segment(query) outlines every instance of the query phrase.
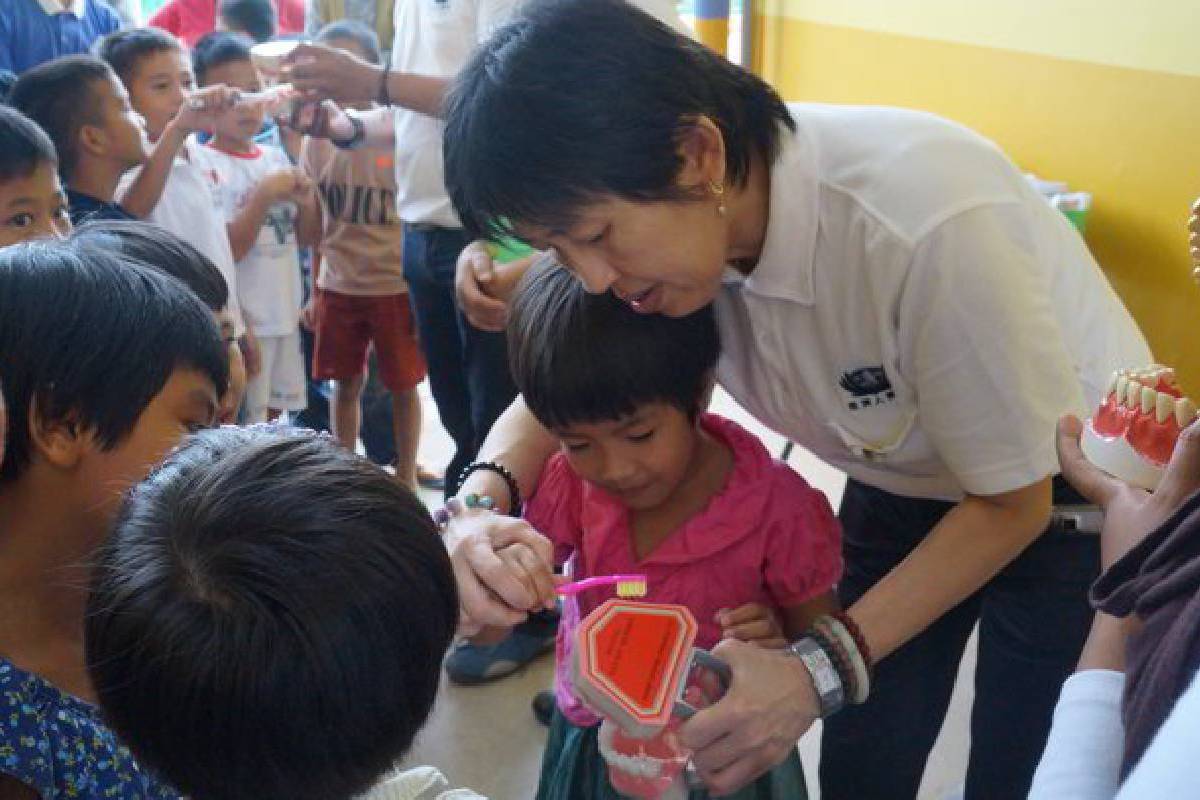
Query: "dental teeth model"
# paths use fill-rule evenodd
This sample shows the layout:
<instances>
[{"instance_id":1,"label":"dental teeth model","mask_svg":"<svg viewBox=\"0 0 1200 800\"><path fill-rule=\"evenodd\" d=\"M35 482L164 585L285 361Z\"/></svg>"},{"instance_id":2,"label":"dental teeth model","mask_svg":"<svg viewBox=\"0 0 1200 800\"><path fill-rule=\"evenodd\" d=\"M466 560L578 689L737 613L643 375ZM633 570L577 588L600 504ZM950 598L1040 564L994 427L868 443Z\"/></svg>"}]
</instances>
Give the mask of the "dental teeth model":
<instances>
[{"instance_id":1,"label":"dental teeth model","mask_svg":"<svg viewBox=\"0 0 1200 800\"><path fill-rule=\"evenodd\" d=\"M1093 463L1112 475L1140 488L1154 490L1170 458L1181 431L1197 418L1197 405L1184 395L1176 383L1174 371L1158 364L1144 369L1118 371L1113 374L1105 397L1095 414L1085 423L1081 444L1085 456Z\"/></svg>"},{"instance_id":2,"label":"dental teeth model","mask_svg":"<svg viewBox=\"0 0 1200 800\"><path fill-rule=\"evenodd\" d=\"M694 713L694 708L682 700L692 678L698 681L688 696L698 695L715 700L729 680L728 666L705 651L692 648L699 628L693 616L685 606L614 599L605 602L583 619L577 628L571 666L573 687L577 696L603 719L598 742L613 786L624 796L654 800L680 788L690 753L680 745L675 732L678 722ZM710 679L708 688L702 685L704 677Z\"/></svg>"}]
</instances>

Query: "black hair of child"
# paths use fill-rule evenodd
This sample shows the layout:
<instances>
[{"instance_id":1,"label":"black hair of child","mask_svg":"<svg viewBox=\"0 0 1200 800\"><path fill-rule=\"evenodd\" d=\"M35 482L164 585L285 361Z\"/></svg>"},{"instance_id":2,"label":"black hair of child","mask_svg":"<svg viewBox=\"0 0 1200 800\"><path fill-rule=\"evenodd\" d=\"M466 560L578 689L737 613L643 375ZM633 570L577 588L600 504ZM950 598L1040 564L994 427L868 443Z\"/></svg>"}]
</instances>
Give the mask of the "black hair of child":
<instances>
[{"instance_id":1,"label":"black hair of child","mask_svg":"<svg viewBox=\"0 0 1200 800\"><path fill-rule=\"evenodd\" d=\"M241 62L252 62L250 50L254 43L244 34L225 31L215 31L200 38L192 48L192 63L197 83L202 86L207 85L208 81L207 75L209 70L228 63Z\"/></svg>"},{"instance_id":2,"label":"black hair of child","mask_svg":"<svg viewBox=\"0 0 1200 800\"><path fill-rule=\"evenodd\" d=\"M84 125L103 123L102 95L96 89L98 82L116 78L115 73L104 61L90 55L73 55L59 58L39 65L21 74L9 95L9 104L37 123L52 140L58 155L60 172L65 182L69 182L78 163L79 153L78 137Z\"/></svg>"},{"instance_id":3,"label":"black hair of child","mask_svg":"<svg viewBox=\"0 0 1200 800\"><path fill-rule=\"evenodd\" d=\"M0 484L21 477L34 454L30 422L32 408L49 421L70 419L83 430L94 430L102 448L114 448L133 431L140 416L178 368L193 368L211 379L218 397L224 394L228 381L228 353L210 309L178 281L97 246L68 240L28 242L0 249L0 379L9 407L8 442L0 472Z\"/></svg>"},{"instance_id":4,"label":"black hair of child","mask_svg":"<svg viewBox=\"0 0 1200 800\"><path fill-rule=\"evenodd\" d=\"M755 155L771 163L778 151L783 132L794 127L785 103L768 83L622 0L546 0L528 4L524 13L481 46L458 76L446 105L444 141L446 187L465 228L472 237L509 235L511 222L568 229L580 210L598 197L612 196L638 201L687 199L702 196L677 185L679 136L697 116L706 115L720 128L726 147L726 181L736 187L745 181Z\"/></svg>"},{"instance_id":5,"label":"black hair of child","mask_svg":"<svg viewBox=\"0 0 1200 800\"><path fill-rule=\"evenodd\" d=\"M57 168L58 158L54 144L46 133L34 122L20 112L12 108L0 106L0 183L28 177L40 166L45 164Z\"/></svg>"},{"instance_id":6,"label":"black hair of child","mask_svg":"<svg viewBox=\"0 0 1200 800\"><path fill-rule=\"evenodd\" d=\"M231 31L242 32L251 37L256 42L264 42L273 38L277 31L277 14L273 4L268 0L221 0L219 12L226 28Z\"/></svg>"},{"instance_id":7,"label":"black hair of child","mask_svg":"<svg viewBox=\"0 0 1200 800\"><path fill-rule=\"evenodd\" d=\"M513 377L531 412L546 427L557 430L573 424L619 420L647 403L662 402L677 407L695 420L709 392L719 354L719 336L712 305L680 318L638 313L610 293L589 294L577 278L548 258L542 259L525 275L511 304L507 332L510 367Z\"/></svg>"},{"instance_id":8,"label":"black hair of child","mask_svg":"<svg viewBox=\"0 0 1200 800\"><path fill-rule=\"evenodd\" d=\"M323 435L266 425L208 430L191 437L129 495L98 561L86 619L87 664L107 720L142 763L194 800L347 800L369 788L402 758L430 713L438 687L441 662L455 632L459 609L455 577L444 545L423 503L382 470Z\"/></svg>"},{"instance_id":9,"label":"black hair of child","mask_svg":"<svg viewBox=\"0 0 1200 800\"><path fill-rule=\"evenodd\" d=\"M75 230L72 238L118 253L147 267L171 276L185 285L216 314L228 306L229 293L225 278L215 264L189 243L172 233L158 226L147 222L124 220L99 220L86 223Z\"/></svg>"},{"instance_id":10,"label":"black hair of child","mask_svg":"<svg viewBox=\"0 0 1200 800\"><path fill-rule=\"evenodd\" d=\"M134 76L144 58L165 52L183 52L183 44L169 32L153 27L122 29L104 37L95 44L94 51L99 58L107 63L127 86Z\"/></svg>"},{"instance_id":11,"label":"black hair of child","mask_svg":"<svg viewBox=\"0 0 1200 800\"><path fill-rule=\"evenodd\" d=\"M316 42L323 43L338 40L347 40L355 42L364 53L368 62L372 64L381 64L381 47L378 35L376 31L358 20L350 19L343 19L329 23L320 30L316 37Z\"/></svg>"}]
</instances>

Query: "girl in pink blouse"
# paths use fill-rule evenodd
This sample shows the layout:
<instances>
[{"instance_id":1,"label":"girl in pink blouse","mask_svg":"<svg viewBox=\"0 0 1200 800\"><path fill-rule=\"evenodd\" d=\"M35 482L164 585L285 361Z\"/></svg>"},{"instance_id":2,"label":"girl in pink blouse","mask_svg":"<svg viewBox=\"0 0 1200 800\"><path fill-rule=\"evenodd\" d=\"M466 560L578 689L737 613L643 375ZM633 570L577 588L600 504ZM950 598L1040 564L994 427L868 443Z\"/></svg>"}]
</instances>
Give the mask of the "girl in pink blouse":
<instances>
[{"instance_id":1,"label":"girl in pink blouse","mask_svg":"<svg viewBox=\"0 0 1200 800\"><path fill-rule=\"evenodd\" d=\"M625 572L647 575L648 601L686 604L699 622L698 647L709 648L730 637L779 648L800 635L815 617L835 609L832 586L841 574L840 530L825 497L784 464L773 460L759 440L733 422L704 412L710 398L720 343L711 306L683 318L639 314L611 294L589 295L571 275L554 265L541 265L526 278L511 309L508 333L512 373L532 413L561 440L562 450L549 461L525 510L526 519L555 543L557 560L577 579ZM565 599L557 644L556 707L542 770L538 800L617 798L600 755L597 717L575 697L569 680L570 648L578 621L612 595L606 590L593 590ZM797 754L733 798L804 798L806 786Z\"/></svg>"}]
</instances>

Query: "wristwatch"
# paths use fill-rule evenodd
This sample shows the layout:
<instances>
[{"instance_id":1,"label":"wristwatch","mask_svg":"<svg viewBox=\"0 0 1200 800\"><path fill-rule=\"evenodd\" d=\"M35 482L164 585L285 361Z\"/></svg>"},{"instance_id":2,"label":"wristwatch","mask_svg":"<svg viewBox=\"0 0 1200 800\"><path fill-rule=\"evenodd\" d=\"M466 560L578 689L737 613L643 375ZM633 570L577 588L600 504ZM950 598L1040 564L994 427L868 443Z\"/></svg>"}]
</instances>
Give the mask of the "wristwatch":
<instances>
[{"instance_id":1,"label":"wristwatch","mask_svg":"<svg viewBox=\"0 0 1200 800\"><path fill-rule=\"evenodd\" d=\"M846 702L844 686L835 666L829 656L816 640L810 637L804 637L785 648L784 652L797 658L803 663L812 677L814 688L818 696L821 717L826 718L843 708Z\"/></svg>"},{"instance_id":2,"label":"wristwatch","mask_svg":"<svg viewBox=\"0 0 1200 800\"><path fill-rule=\"evenodd\" d=\"M346 111L346 115L350 122L353 129L353 133L349 139L343 140L331 139L332 143L341 150L353 150L362 146L366 136L366 131L364 123L360 117Z\"/></svg>"}]
</instances>

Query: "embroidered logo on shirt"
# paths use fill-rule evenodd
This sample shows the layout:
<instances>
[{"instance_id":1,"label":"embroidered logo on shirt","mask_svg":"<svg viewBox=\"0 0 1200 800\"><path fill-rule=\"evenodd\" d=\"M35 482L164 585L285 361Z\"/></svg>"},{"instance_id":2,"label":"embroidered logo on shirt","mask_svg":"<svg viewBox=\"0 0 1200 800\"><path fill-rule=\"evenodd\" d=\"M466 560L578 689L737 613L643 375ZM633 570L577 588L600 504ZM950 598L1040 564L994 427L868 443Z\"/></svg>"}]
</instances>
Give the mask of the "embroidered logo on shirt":
<instances>
[{"instance_id":1,"label":"embroidered logo on shirt","mask_svg":"<svg viewBox=\"0 0 1200 800\"><path fill-rule=\"evenodd\" d=\"M839 385L849 396L847 403L849 409L854 410L887 404L895 400L896 396L891 384L883 367L881 365L854 369L844 372L839 380Z\"/></svg>"}]
</instances>

